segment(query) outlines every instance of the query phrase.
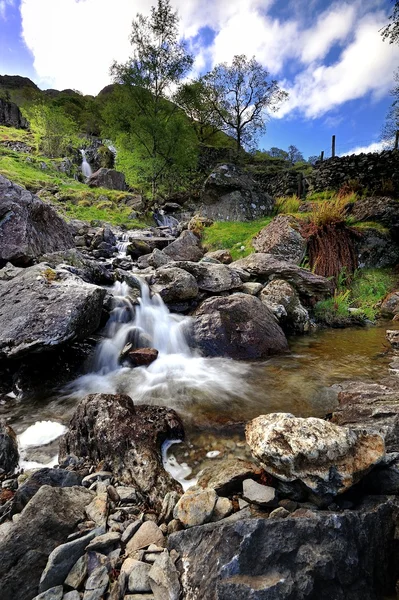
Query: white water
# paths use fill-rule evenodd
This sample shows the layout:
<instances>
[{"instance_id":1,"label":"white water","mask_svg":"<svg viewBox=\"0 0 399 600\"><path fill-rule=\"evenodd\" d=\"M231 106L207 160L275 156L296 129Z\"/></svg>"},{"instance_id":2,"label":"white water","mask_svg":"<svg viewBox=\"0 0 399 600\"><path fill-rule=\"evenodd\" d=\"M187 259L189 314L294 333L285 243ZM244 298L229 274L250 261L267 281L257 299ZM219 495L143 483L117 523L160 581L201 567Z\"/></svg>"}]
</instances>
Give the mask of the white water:
<instances>
[{"instance_id":1,"label":"white water","mask_svg":"<svg viewBox=\"0 0 399 600\"><path fill-rule=\"evenodd\" d=\"M203 357L189 347L186 336L191 324L191 318L170 313L159 295L151 296L148 286L143 282L141 286L141 297L138 305L134 305L129 295L130 290L126 283L116 282L113 287L114 306L104 332L105 338L98 346L94 361L92 372L80 378L71 384L66 391L70 396L79 398L90 393L125 393L130 395L136 403L149 402L171 406L185 406L187 402L195 402L205 400L220 403L227 403L234 397L244 400L250 386L243 380L249 366L227 359L217 358L211 359ZM159 353L158 358L148 367L131 368L121 364L121 353L127 343L132 343L134 347L152 347L157 349Z\"/></svg>"},{"instance_id":2,"label":"white water","mask_svg":"<svg viewBox=\"0 0 399 600\"><path fill-rule=\"evenodd\" d=\"M127 234L121 234L120 238L117 242L116 246L117 246L118 253L118 257L121 258L126 257L126 254L127 248L130 242L129 241L129 235Z\"/></svg>"},{"instance_id":3,"label":"white water","mask_svg":"<svg viewBox=\"0 0 399 600\"><path fill-rule=\"evenodd\" d=\"M58 463L58 455L52 456L49 462L45 463L29 460L27 456L30 450L34 448L40 448L50 444L66 432L67 428L63 425L57 422L51 421L38 421L30 426L22 433L18 437L18 443L20 455L19 468L28 469L33 469L47 467L52 467Z\"/></svg>"},{"instance_id":4,"label":"white water","mask_svg":"<svg viewBox=\"0 0 399 600\"><path fill-rule=\"evenodd\" d=\"M92 174L92 170L88 162L87 163L86 155L85 151L82 149L80 150L82 157L81 171L86 178L89 178Z\"/></svg>"}]
</instances>

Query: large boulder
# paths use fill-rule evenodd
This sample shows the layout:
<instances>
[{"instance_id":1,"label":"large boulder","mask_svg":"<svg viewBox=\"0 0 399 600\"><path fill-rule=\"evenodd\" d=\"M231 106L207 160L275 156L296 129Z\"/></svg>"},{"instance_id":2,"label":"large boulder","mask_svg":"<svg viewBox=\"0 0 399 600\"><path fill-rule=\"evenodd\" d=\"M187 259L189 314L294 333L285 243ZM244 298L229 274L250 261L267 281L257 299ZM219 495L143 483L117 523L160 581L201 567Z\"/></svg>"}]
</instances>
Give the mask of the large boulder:
<instances>
[{"instance_id":1,"label":"large boulder","mask_svg":"<svg viewBox=\"0 0 399 600\"><path fill-rule=\"evenodd\" d=\"M156 272L151 289L153 293L158 293L166 303L180 302L195 298L198 296L199 289L195 277L185 270L175 267L160 267Z\"/></svg>"},{"instance_id":2,"label":"large boulder","mask_svg":"<svg viewBox=\"0 0 399 600\"><path fill-rule=\"evenodd\" d=\"M99 187L114 190L118 190L123 191L127 189L125 177L123 173L113 169L105 168L101 168L92 174L89 178L87 183L90 188Z\"/></svg>"},{"instance_id":3,"label":"large boulder","mask_svg":"<svg viewBox=\"0 0 399 600\"><path fill-rule=\"evenodd\" d=\"M174 260L179 261L183 260L188 261L198 261L204 256L204 252L200 247L199 240L195 234L191 231L183 231L178 238L167 246L163 251L168 257Z\"/></svg>"},{"instance_id":4,"label":"large boulder","mask_svg":"<svg viewBox=\"0 0 399 600\"><path fill-rule=\"evenodd\" d=\"M64 250L74 247L74 240L71 232L67 224L56 212L53 208L43 202L36 196L0 175L0 268L8 261L15 265L24 266L31 264L36 258L47 252Z\"/></svg>"},{"instance_id":5,"label":"large boulder","mask_svg":"<svg viewBox=\"0 0 399 600\"><path fill-rule=\"evenodd\" d=\"M376 383L356 381L348 382L333 387L338 389L338 398L339 406L335 410L332 417L332 422L342 426L347 426L361 430L377 431L384 437L387 452L399 452L399 383L396 377L387 385Z\"/></svg>"},{"instance_id":6,"label":"large boulder","mask_svg":"<svg viewBox=\"0 0 399 600\"><path fill-rule=\"evenodd\" d=\"M193 337L195 345L207 356L224 356L239 359L255 359L287 351L288 347L287 341L272 312L255 297L242 293L235 293L226 297L214 297L204 301L194 313L193 330Z\"/></svg>"},{"instance_id":7,"label":"large boulder","mask_svg":"<svg viewBox=\"0 0 399 600\"><path fill-rule=\"evenodd\" d=\"M332 289L332 285L330 281L322 276L316 275L307 269L303 269L291 262L281 260L270 254L260 253L254 253L244 258L234 262L231 266L233 268L237 267L246 270L253 276L262 281L267 281L272 277L286 280L297 290L300 296L309 297L322 297L331 293Z\"/></svg>"},{"instance_id":8,"label":"large boulder","mask_svg":"<svg viewBox=\"0 0 399 600\"><path fill-rule=\"evenodd\" d=\"M317 418L297 418L288 413L273 413L257 417L246 425L246 438L251 451L261 462L267 472L285 482L300 481L313 492L321 495L342 493L360 480L372 467L380 462L385 456L385 446L382 436L376 433L368 433L345 428Z\"/></svg>"},{"instance_id":9,"label":"large boulder","mask_svg":"<svg viewBox=\"0 0 399 600\"><path fill-rule=\"evenodd\" d=\"M171 535L168 542L169 548L177 551L180 556L179 567L185 600L319 600L376 600L384 595L391 596L399 570L395 561L395 523L397 511L397 502L380 498L368 498L357 510L338 513L320 512L306 518L247 518L239 513L219 522L191 528Z\"/></svg>"},{"instance_id":10,"label":"large boulder","mask_svg":"<svg viewBox=\"0 0 399 600\"><path fill-rule=\"evenodd\" d=\"M303 333L309 331L310 327L310 319L308 311L302 305L295 290L287 281L279 279L274 279L263 288L259 295L259 299L273 312L284 330L290 333Z\"/></svg>"},{"instance_id":11,"label":"large boulder","mask_svg":"<svg viewBox=\"0 0 399 600\"><path fill-rule=\"evenodd\" d=\"M0 358L16 358L30 353L51 350L55 346L87 337L97 329L100 323L103 301L106 291L102 288L84 282L80 278L61 268L51 269L45 262L25 269L9 281L0 282Z\"/></svg>"},{"instance_id":12,"label":"large boulder","mask_svg":"<svg viewBox=\"0 0 399 600\"><path fill-rule=\"evenodd\" d=\"M233 164L224 164L217 167L210 175L206 181L201 194L200 205L197 211L201 216L220 221L243 221L250 220L271 214L274 203L273 199L261 190L250 174Z\"/></svg>"},{"instance_id":13,"label":"large boulder","mask_svg":"<svg viewBox=\"0 0 399 600\"><path fill-rule=\"evenodd\" d=\"M212 293L218 293L235 289L239 289L242 285L242 281L238 272L226 265L203 262L196 263L188 261L180 261L175 264L180 268L192 274L196 279L199 289L205 291Z\"/></svg>"},{"instance_id":14,"label":"large boulder","mask_svg":"<svg viewBox=\"0 0 399 600\"><path fill-rule=\"evenodd\" d=\"M22 129L28 129L28 124L27 120L23 117L19 108L16 104L3 98L0 98L0 125Z\"/></svg>"},{"instance_id":15,"label":"large boulder","mask_svg":"<svg viewBox=\"0 0 399 600\"><path fill-rule=\"evenodd\" d=\"M381 268L392 267L398 264L399 260L399 245L396 239L396 243L388 231L384 232L374 227L368 227L358 230L361 234L354 240L358 258L358 264L359 268Z\"/></svg>"},{"instance_id":16,"label":"large boulder","mask_svg":"<svg viewBox=\"0 0 399 600\"><path fill-rule=\"evenodd\" d=\"M142 405L135 407L131 398L123 395L93 394L83 399L78 406L71 420L68 431L60 442L60 461L66 460L67 456L72 454L90 461L96 466L102 465L103 471L105 466L123 483L134 487L145 496L151 505L160 510L163 498L167 492L172 490L181 491L181 486L164 470L161 454L161 444L168 439L181 439L184 435L182 423L174 410L163 407Z\"/></svg>"},{"instance_id":17,"label":"large boulder","mask_svg":"<svg viewBox=\"0 0 399 600\"><path fill-rule=\"evenodd\" d=\"M252 240L252 245L257 252L268 253L281 259L291 261L299 265L305 256L306 248L306 241L299 232L296 220L292 217L285 215L279 215L267 226L262 229Z\"/></svg>"},{"instance_id":18,"label":"large boulder","mask_svg":"<svg viewBox=\"0 0 399 600\"><path fill-rule=\"evenodd\" d=\"M399 313L399 290L395 290L387 295L384 299L381 305L380 309L381 315L385 317L392 318Z\"/></svg>"},{"instance_id":19,"label":"large boulder","mask_svg":"<svg viewBox=\"0 0 399 600\"><path fill-rule=\"evenodd\" d=\"M82 487L59 488L43 486L27 505L16 522L0 541L0 587L2 600L30 600L36 596L41 574L46 565L49 554L73 532L78 523L85 519L85 507L92 501L94 493Z\"/></svg>"}]
</instances>

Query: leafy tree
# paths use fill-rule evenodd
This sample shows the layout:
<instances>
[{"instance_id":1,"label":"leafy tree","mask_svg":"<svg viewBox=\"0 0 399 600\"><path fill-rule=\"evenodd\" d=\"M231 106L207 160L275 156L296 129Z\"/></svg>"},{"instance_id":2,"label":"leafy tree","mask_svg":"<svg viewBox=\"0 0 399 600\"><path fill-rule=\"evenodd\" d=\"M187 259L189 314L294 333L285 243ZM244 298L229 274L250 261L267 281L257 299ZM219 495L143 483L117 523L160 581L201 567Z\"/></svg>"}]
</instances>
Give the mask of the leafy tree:
<instances>
[{"instance_id":1,"label":"leafy tree","mask_svg":"<svg viewBox=\"0 0 399 600\"><path fill-rule=\"evenodd\" d=\"M320 155L313 155L308 157L308 161L307 162L312 165L315 165L320 159Z\"/></svg>"},{"instance_id":2,"label":"leafy tree","mask_svg":"<svg viewBox=\"0 0 399 600\"><path fill-rule=\"evenodd\" d=\"M399 43L399 0L396 0L393 9L392 13L389 18L390 23L388 24L382 29L381 34L384 40L389 40L389 43Z\"/></svg>"},{"instance_id":3,"label":"leafy tree","mask_svg":"<svg viewBox=\"0 0 399 600\"><path fill-rule=\"evenodd\" d=\"M387 114L384 126L382 131L381 138L385 142L387 146L392 145L396 132L399 128L399 68L394 75L397 85L391 90L391 94L394 98L393 102ZM381 33L384 40L388 40L391 43L399 43L399 0L396 0L393 9L392 13L389 18L390 22L383 28Z\"/></svg>"},{"instance_id":4,"label":"leafy tree","mask_svg":"<svg viewBox=\"0 0 399 600\"><path fill-rule=\"evenodd\" d=\"M220 117L215 112L210 98L209 89L201 78L190 83L186 83L180 86L174 97L176 104L181 107L189 118L191 122L199 142L205 144L214 141L215 136L220 130L222 125Z\"/></svg>"},{"instance_id":5,"label":"leafy tree","mask_svg":"<svg viewBox=\"0 0 399 600\"><path fill-rule=\"evenodd\" d=\"M288 156L288 160L293 164L300 162L304 162L304 158L302 153L300 152L296 146L292 145L291 144L288 148L287 154Z\"/></svg>"},{"instance_id":6,"label":"leafy tree","mask_svg":"<svg viewBox=\"0 0 399 600\"><path fill-rule=\"evenodd\" d=\"M160 182L178 161L182 154L182 143L185 136L181 136L183 122L177 106L168 100L172 88L178 84L192 66L193 58L187 51L185 46L178 38L178 19L177 12L173 11L169 0L158 0L157 7L152 7L150 18L139 14L133 22L130 40L133 50L133 57L125 64L112 64L111 71L115 82L121 84L124 90L119 90L116 95L119 104L112 106L108 103L106 114L114 116L120 110L122 114L115 120L119 127L119 138L125 149L130 149L139 163L137 173L141 179L150 183L154 198ZM108 126L113 122L108 117Z\"/></svg>"},{"instance_id":7,"label":"leafy tree","mask_svg":"<svg viewBox=\"0 0 399 600\"><path fill-rule=\"evenodd\" d=\"M25 111L38 148L47 156L53 158L61 157L68 153L69 149L76 140L78 132L78 128L74 120L67 116L64 112L61 107L51 106L44 104L35 104Z\"/></svg>"},{"instance_id":8,"label":"leafy tree","mask_svg":"<svg viewBox=\"0 0 399 600\"><path fill-rule=\"evenodd\" d=\"M275 112L283 100L287 97L287 93L280 89L276 81L268 79L270 73L253 57L249 61L245 55L236 55L233 59L231 66L224 63L218 65L207 75L203 79L213 111L214 117L221 125L222 130L236 139L236 148L238 156L242 146L250 147L256 139L257 135L265 131L269 112Z\"/></svg>"},{"instance_id":9,"label":"leafy tree","mask_svg":"<svg viewBox=\"0 0 399 600\"><path fill-rule=\"evenodd\" d=\"M286 160L288 159L288 152L282 149L275 147L273 147L269 149L271 150L266 151L268 155L274 158L280 158Z\"/></svg>"}]
</instances>

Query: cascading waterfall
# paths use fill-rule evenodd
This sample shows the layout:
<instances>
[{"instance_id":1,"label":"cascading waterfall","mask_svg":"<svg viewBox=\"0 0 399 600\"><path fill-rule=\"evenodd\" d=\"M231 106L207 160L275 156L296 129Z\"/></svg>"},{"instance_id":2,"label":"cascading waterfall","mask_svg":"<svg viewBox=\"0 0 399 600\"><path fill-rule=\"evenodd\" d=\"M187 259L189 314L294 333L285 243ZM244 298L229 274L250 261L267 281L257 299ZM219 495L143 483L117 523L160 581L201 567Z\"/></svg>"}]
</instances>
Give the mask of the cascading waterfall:
<instances>
[{"instance_id":1,"label":"cascading waterfall","mask_svg":"<svg viewBox=\"0 0 399 600\"><path fill-rule=\"evenodd\" d=\"M120 239L118 240L116 245L119 255L120 258L125 257L126 255L127 248L129 244L129 238L128 234L121 234Z\"/></svg>"},{"instance_id":2,"label":"cascading waterfall","mask_svg":"<svg viewBox=\"0 0 399 600\"><path fill-rule=\"evenodd\" d=\"M180 224L178 220L174 217L170 215L165 215L163 208L159 210L154 212L154 219L159 227L168 227L172 235L177 235L179 230Z\"/></svg>"},{"instance_id":3,"label":"cascading waterfall","mask_svg":"<svg viewBox=\"0 0 399 600\"><path fill-rule=\"evenodd\" d=\"M88 162L87 162L85 150L82 149L80 150L82 157L81 171L86 178L89 178L92 174L92 170Z\"/></svg>"}]
</instances>

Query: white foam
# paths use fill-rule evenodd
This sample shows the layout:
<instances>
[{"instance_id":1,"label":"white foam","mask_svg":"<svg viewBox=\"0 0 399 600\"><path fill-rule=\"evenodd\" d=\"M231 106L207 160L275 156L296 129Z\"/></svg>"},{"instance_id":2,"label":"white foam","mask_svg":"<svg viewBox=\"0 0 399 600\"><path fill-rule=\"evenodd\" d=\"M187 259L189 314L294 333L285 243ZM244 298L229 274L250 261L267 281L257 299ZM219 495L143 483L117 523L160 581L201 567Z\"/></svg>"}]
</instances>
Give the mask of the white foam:
<instances>
[{"instance_id":1,"label":"white foam","mask_svg":"<svg viewBox=\"0 0 399 600\"><path fill-rule=\"evenodd\" d=\"M51 468L58 464L58 455L56 455L47 463L40 463L35 461L21 460L20 460L19 464L19 468L22 469L27 470L38 469L47 468Z\"/></svg>"},{"instance_id":2,"label":"white foam","mask_svg":"<svg viewBox=\"0 0 399 600\"><path fill-rule=\"evenodd\" d=\"M29 427L21 434L18 436L18 440L21 451L22 450L33 447L45 446L58 438L66 432L67 428L63 425L57 422L49 421L40 421Z\"/></svg>"},{"instance_id":3,"label":"white foam","mask_svg":"<svg viewBox=\"0 0 399 600\"><path fill-rule=\"evenodd\" d=\"M186 463L179 463L173 454L168 454L168 451L171 446L175 444L181 443L181 440L167 440L162 447L162 455L163 465L166 471L176 480L182 485L184 492L190 487L196 484L197 480L195 478L188 480L187 477L191 474L192 470Z\"/></svg>"}]
</instances>

